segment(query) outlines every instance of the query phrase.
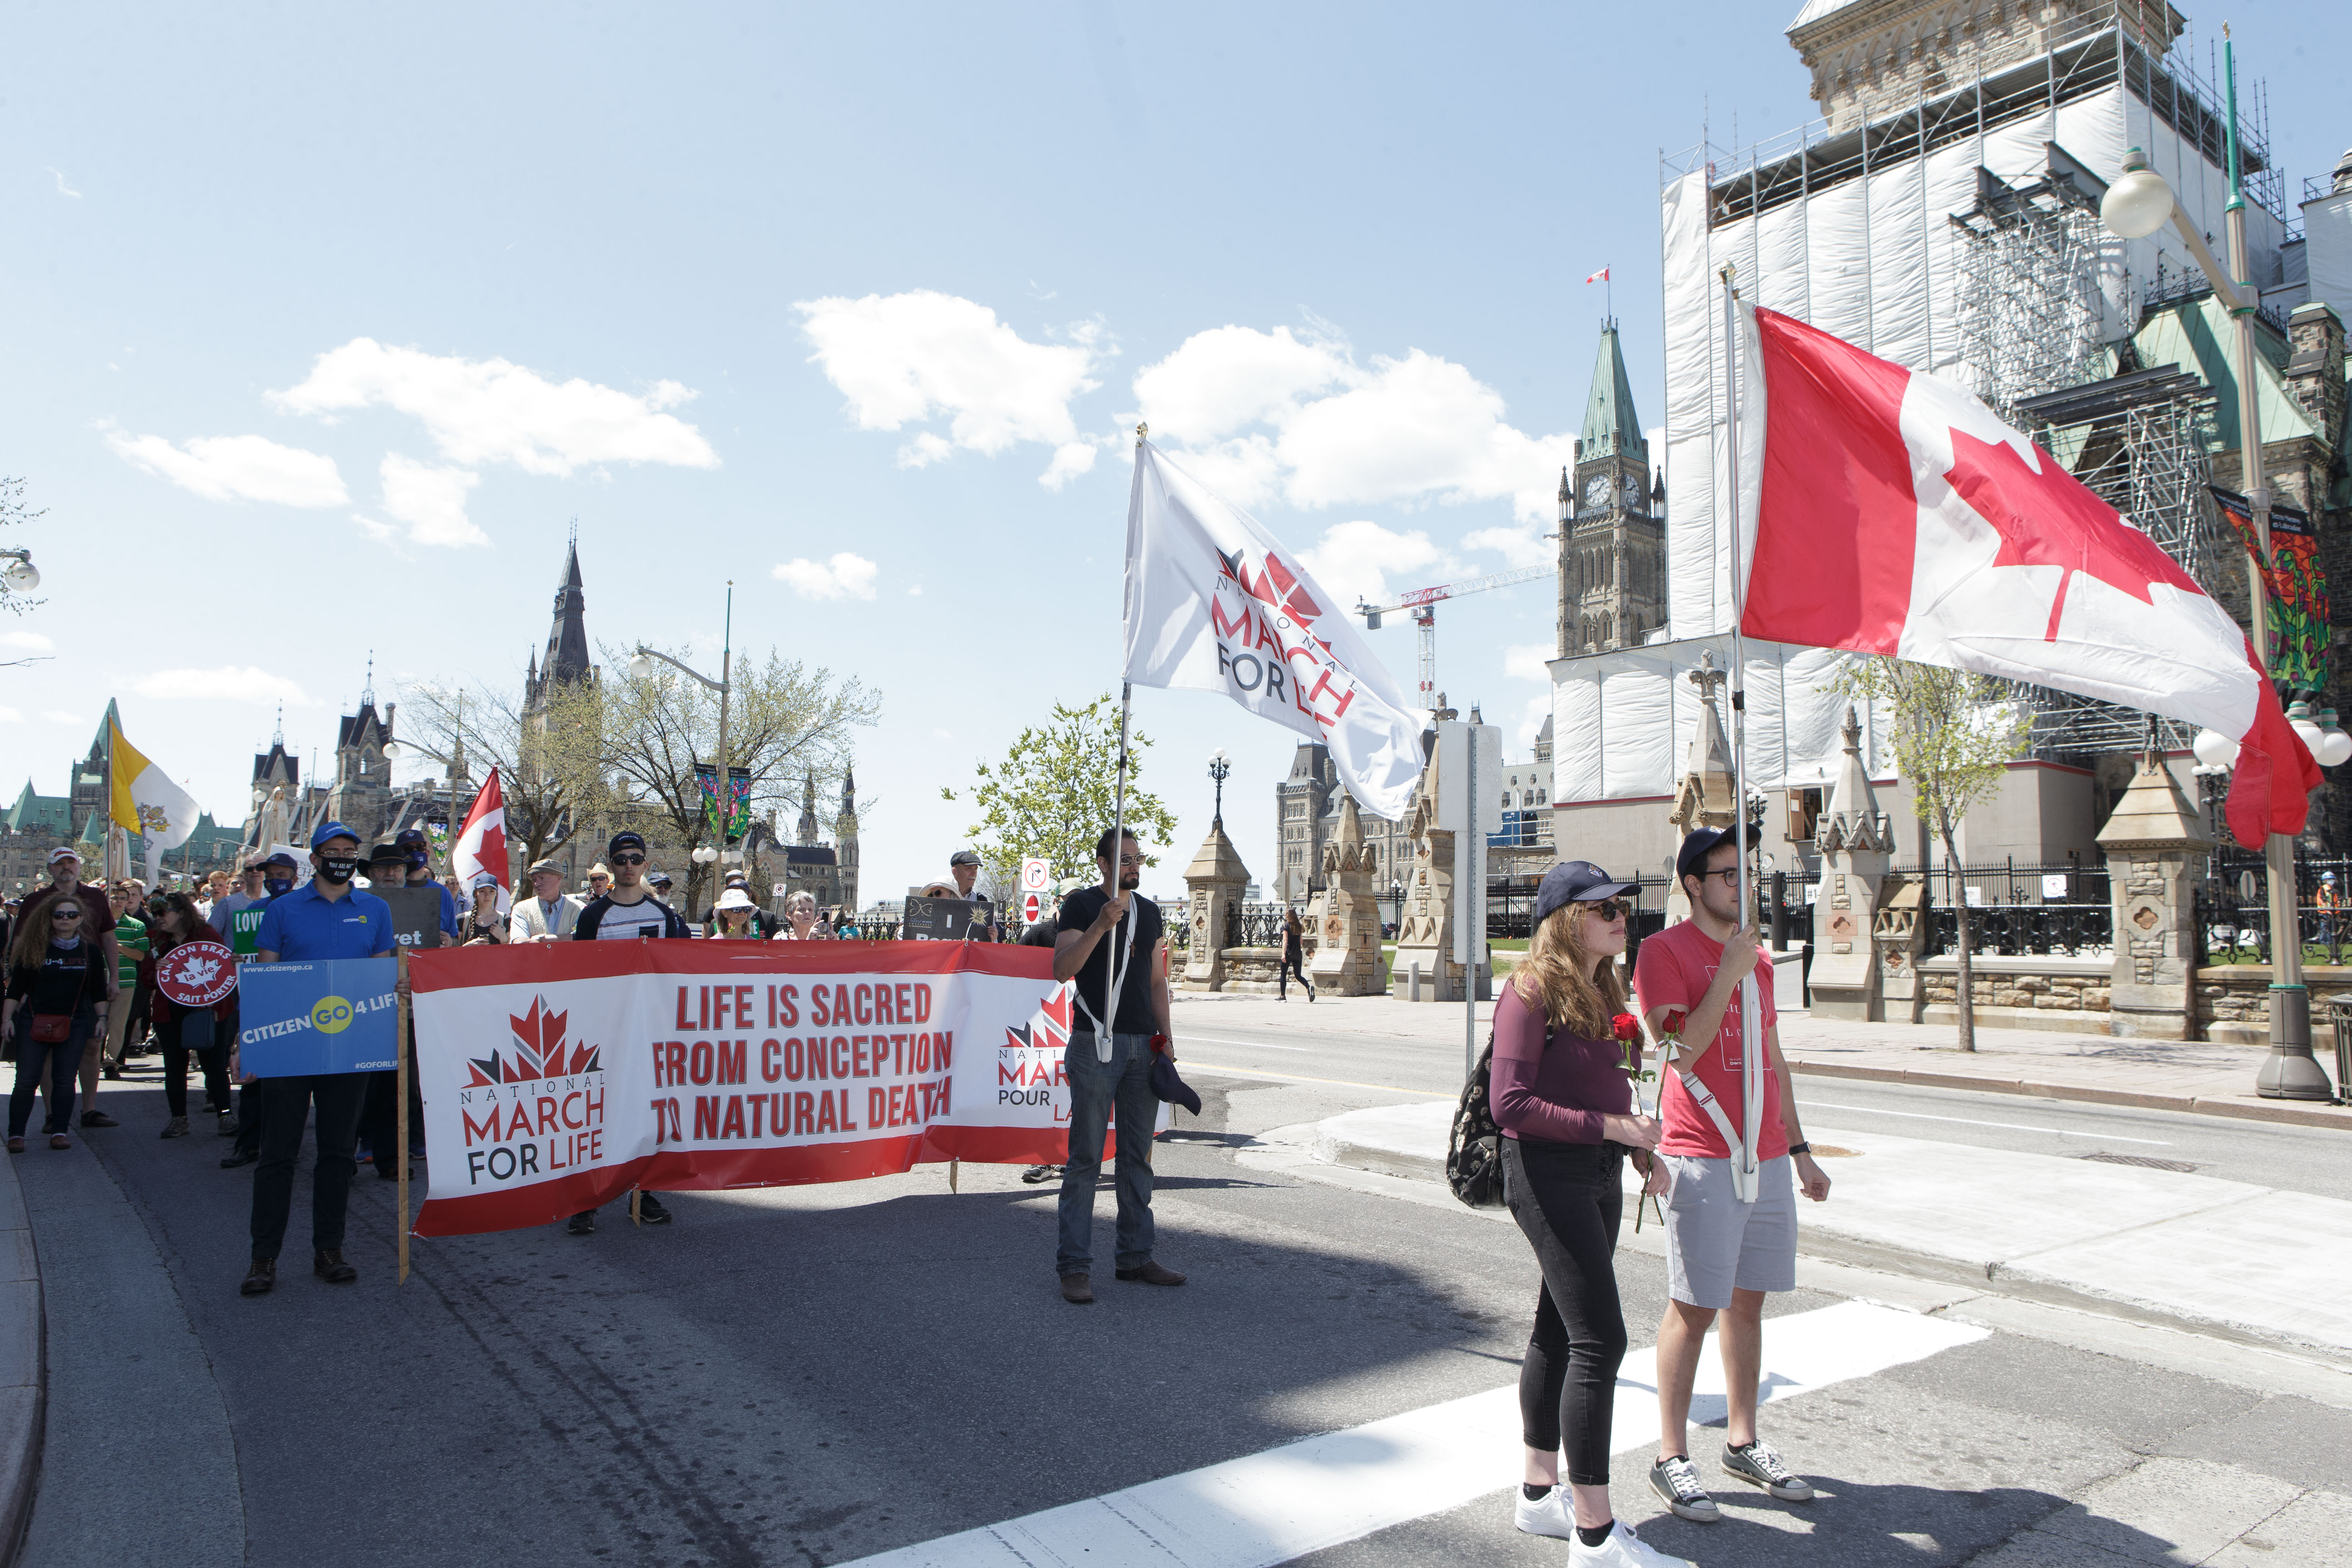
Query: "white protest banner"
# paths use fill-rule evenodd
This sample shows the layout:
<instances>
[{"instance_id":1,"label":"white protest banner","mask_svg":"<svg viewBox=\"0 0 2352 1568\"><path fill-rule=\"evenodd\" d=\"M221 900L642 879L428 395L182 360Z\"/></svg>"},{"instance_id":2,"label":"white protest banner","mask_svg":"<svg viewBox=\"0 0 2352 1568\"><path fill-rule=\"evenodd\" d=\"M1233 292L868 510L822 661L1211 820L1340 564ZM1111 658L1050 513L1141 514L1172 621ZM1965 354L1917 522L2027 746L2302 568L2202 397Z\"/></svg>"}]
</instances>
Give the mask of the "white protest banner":
<instances>
[{"instance_id":1,"label":"white protest banner","mask_svg":"<svg viewBox=\"0 0 2352 1568\"><path fill-rule=\"evenodd\" d=\"M632 1188L689 1190L856 1180L948 1160L1055 1165L1067 1159L1069 986L1053 981L1048 950L971 942L757 944L632 941L415 950L409 962L432 1184L414 1226L416 1236L467 1234L541 1225L621 1197Z\"/></svg>"}]
</instances>

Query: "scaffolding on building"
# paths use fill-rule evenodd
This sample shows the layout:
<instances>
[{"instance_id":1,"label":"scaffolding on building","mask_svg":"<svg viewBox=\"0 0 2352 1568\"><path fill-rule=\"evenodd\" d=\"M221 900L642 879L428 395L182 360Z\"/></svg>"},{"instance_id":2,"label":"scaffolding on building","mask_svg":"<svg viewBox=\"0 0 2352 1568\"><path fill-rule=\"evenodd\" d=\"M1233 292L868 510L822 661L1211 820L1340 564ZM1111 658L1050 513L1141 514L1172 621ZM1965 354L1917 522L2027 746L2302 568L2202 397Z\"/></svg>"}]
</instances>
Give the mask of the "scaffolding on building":
<instances>
[{"instance_id":1,"label":"scaffolding on building","mask_svg":"<svg viewBox=\"0 0 2352 1568\"><path fill-rule=\"evenodd\" d=\"M2053 149L2051 168L2043 179L2016 187L1980 167L1978 171L1978 199L1974 209L1949 218L1959 236L1956 325L1962 360L1980 397L2006 422L2013 422L2020 399L2084 383L2099 366L2103 304L2096 274L2104 240L2094 186Z\"/></svg>"}]
</instances>

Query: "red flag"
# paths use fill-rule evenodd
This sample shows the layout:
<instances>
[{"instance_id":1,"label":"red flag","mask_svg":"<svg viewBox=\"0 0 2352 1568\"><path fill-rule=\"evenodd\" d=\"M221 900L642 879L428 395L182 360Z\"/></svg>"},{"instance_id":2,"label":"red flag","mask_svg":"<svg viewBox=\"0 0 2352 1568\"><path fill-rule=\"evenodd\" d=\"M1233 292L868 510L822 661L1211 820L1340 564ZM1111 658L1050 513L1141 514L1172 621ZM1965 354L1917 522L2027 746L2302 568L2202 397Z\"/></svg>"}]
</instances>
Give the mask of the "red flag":
<instances>
[{"instance_id":1,"label":"red flag","mask_svg":"<svg viewBox=\"0 0 2352 1568\"><path fill-rule=\"evenodd\" d=\"M503 799L499 773L494 767L475 798L453 847L451 860L452 879L470 907L472 878L484 870L495 876L499 883L498 908L501 913L509 912L511 898L505 885L509 875L508 851L503 818Z\"/></svg>"},{"instance_id":2,"label":"red flag","mask_svg":"<svg viewBox=\"0 0 2352 1568\"><path fill-rule=\"evenodd\" d=\"M1610 278L1610 268L1605 268L1590 276L1584 280L1587 285L1595 281L1607 281Z\"/></svg>"},{"instance_id":3,"label":"red flag","mask_svg":"<svg viewBox=\"0 0 2352 1568\"><path fill-rule=\"evenodd\" d=\"M2042 685L2204 725L2240 742L2228 805L2229 825L2241 845L2258 847L2266 833L2299 834L2320 769L2291 726L2243 632L2168 555L2030 440L2000 422L1977 398L1773 311L1742 307L1750 378L1741 412L1747 579L1741 630L1762 639L1887 655Z\"/></svg>"}]
</instances>

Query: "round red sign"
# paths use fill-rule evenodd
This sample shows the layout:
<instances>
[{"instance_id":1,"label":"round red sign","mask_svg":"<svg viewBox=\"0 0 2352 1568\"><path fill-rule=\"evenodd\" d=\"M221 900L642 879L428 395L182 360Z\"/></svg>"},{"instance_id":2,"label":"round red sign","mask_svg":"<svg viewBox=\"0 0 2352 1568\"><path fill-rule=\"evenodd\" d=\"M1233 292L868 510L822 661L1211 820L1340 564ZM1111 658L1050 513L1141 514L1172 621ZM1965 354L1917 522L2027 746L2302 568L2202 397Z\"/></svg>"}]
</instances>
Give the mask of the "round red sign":
<instances>
[{"instance_id":1,"label":"round red sign","mask_svg":"<svg viewBox=\"0 0 2352 1568\"><path fill-rule=\"evenodd\" d=\"M205 1007L224 1000L236 987L236 966L230 948L217 942L201 941L183 943L172 949L156 963L156 985L172 1003L184 1007Z\"/></svg>"}]
</instances>

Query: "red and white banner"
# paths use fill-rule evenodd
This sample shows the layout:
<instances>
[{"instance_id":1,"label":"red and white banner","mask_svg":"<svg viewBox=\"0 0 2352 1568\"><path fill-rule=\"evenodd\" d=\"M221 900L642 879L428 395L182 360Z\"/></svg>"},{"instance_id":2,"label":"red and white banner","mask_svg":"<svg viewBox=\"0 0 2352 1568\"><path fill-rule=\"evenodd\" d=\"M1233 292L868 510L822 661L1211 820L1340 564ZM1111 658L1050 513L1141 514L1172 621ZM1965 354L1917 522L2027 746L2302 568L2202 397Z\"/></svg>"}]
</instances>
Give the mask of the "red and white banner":
<instances>
[{"instance_id":1,"label":"red and white banner","mask_svg":"<svg viewBox=\"0 0 2352 1568\"><path fill-rule=\"evenodd\" d=\"M674 941L534 944L413 951L409 960L431 1184L414 1234L453 1235L529 1227L625 1197L631 1189L696 1190L867 1179L943 1160L1059 1164L1067 1158L1069 990L1051 978L1052 952L1042 948L957 942L778 944Z\"/></svg>"},{"instance_id":2,"label":"red and white banner","mask_svg":"<svg viewBox=\"0 0 2352 1568\"><path fill-rule=\"evenodd\" d=\"M178 943L155 962L156 986L173 1004L184 1008L206 1007L223 1001L237 987L236 963L230 949L222 942L200 940Z\"/></svg>"},{"instance_id":3,"label":"red and white banner","mask_svg":"<svg viewBox=\"0 0 2352 1568\"><path fill-rule=\"evenodd\" d=\"M497 909L501 917L511 913L511 894L507 885L509 873L507 840L504 826L502 786L498 770L494 766L467 812L451 851L452 881L462 910L471 908L471 879L478 873L488 870L498 879Z\"/></svg>"},{"instance_id":4,"label":"red and white banner","mask_svg":"<svg viewBox=\"0 0 2352 1568\"><path fill-rule=\"evenodd\" d=\"M1746 375L1741 407L1745 634L1779 642L1873 653L2030 682L2207 726L2241 743L2226 813L2239 843L2257 847L2268 832L2300 833L2321 771L2292 728L2242 628L2167 553L2042 449L1962 389L1884 360L1783 314L1741 306Z\"/></svg>"}]
</instances>

